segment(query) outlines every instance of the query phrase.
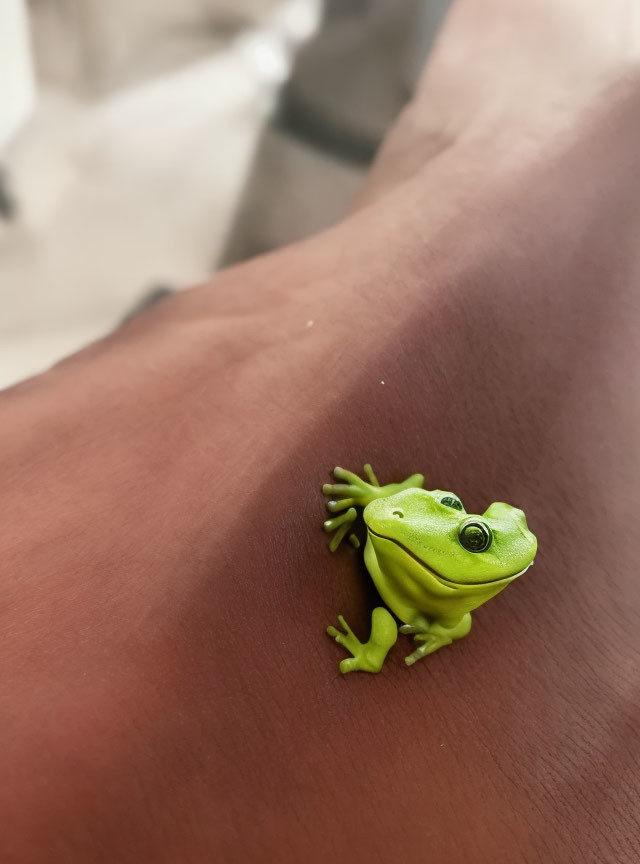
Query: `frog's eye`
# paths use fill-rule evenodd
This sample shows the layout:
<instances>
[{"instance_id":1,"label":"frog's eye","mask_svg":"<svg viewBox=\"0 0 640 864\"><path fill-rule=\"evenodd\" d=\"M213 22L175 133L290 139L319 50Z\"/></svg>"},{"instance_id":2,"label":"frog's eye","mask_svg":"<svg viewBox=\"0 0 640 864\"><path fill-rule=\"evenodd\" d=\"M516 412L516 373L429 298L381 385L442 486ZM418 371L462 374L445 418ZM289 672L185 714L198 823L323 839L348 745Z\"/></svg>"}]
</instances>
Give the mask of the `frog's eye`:
<instances>
[{"instance_id":1,"label":"frog's eye","mask_svg":"<svg viewBox=\"0 0 640 864\"><path fill-rule=\"evenodd\" d=\"M450 496L446 496L441 499L440 503L455 509L462 512L463 508L461 502L457 499Z\"/></svg>"},{"instance_id":2,"label":"frog's eye","mask_svg":"<svg viewBox=\"0 0 640 864\"><path fill-rule=\"evenodd\" d=\"M486 551L492 545L493 536L490 528L486 523L476 518L464 521L461 525L458 532L458 538L461 545L469 552L478 553Z\"/></svg>"}]
</instances>

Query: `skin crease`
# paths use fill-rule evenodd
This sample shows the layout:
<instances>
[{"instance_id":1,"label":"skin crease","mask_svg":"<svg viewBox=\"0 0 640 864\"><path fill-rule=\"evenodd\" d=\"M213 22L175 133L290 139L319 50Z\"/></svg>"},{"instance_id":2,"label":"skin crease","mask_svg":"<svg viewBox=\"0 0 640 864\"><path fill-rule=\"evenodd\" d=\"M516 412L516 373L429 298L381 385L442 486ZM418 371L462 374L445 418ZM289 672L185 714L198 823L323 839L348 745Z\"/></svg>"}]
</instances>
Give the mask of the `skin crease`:
<instances>
[{"instance_id":1,"label":"skin crease","mask_svg":"<svg viewBox=\"0 0 640 864\"><path fill-rule=\"evenodd\" d=\"M0 397L0 622L1 860L5 862L241 862L422 859L462 862L638 861L640 583L637 579L640 415L638 385L640 250L640 76L635 68L633 4L519 2L469 0L456 5L415 99L392 131L350 218L319 237L216 276L211 283L167 301L106 340ZM321 486L336 463L355 468L370 460L383 484L421 470L429 488L453 489L476 512L501 499L523 508L540 545L533 570L478 612L471 636L406 670L403 644L394 647L380 675L339 675L340 650L322 632L340 610L362 638L375 600L355 549L327 552Z\"/></svg>"}]
</instances>

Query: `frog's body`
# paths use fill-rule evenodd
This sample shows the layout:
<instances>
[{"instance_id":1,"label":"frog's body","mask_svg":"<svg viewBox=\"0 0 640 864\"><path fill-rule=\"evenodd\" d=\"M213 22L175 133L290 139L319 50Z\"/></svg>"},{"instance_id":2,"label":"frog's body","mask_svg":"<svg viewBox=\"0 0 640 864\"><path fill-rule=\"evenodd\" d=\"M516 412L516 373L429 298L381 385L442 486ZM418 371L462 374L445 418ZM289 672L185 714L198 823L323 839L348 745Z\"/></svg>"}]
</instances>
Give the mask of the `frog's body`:
<instances>
[{"instance_id":1,"label":"frog's body","mask_svg":"<svg viewBox=\"0 0 640 864\"><path fill-rule=\"evenodd\" d=\"M341 516L325 522L325 530L337 532L331 545L334 550L356 516L355 505L363 506L367 535L365 563L383 601L402 622L401 632L413 635L419 647L405 659L408 665L469 633L471 626L471 611L493 597L531 566L537 549L536 537L529 531L523 511L502 503L495 503L481 516L467 515L458 496L439 490L422 490L422 475L414 475L403 483L380 487L369 466L364 466L370 483L343 469L334 469L336 477L348 483L324 486L325 494L340 496L326 505L333 513L348 508ZM361 644L341 619L345 634L330 626L328 633L354 655L341 663L342 671L379 671L390 648L397 639L397 627L391 615L381 607L374 611L371 639Z\"/></svg>"}]
</instances>

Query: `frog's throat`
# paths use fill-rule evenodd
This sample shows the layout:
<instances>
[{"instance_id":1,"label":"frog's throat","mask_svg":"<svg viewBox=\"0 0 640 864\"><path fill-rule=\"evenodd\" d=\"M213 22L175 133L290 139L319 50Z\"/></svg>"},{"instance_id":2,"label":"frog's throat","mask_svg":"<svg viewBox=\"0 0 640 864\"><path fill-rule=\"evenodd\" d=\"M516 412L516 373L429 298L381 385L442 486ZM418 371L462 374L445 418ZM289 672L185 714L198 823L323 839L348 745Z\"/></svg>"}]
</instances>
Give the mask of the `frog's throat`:
<instances>
[{"instance_id":1,"label":"frog's throat","mask_svg":"<svg viewBox=\"0 0 640 864\"><path fill-rule=\"evenodd\" d=\"M441 575L400 542L377 532L368 527L368 532L376 537L386 540L393 543L432 575L445 586L456 589L472 588L484 585L496 585L512 581L524 573L532 564L527 565L524 569L512 575L482 582L470 583L463 583L448 579Z\"/></svg>"}]
</instances>

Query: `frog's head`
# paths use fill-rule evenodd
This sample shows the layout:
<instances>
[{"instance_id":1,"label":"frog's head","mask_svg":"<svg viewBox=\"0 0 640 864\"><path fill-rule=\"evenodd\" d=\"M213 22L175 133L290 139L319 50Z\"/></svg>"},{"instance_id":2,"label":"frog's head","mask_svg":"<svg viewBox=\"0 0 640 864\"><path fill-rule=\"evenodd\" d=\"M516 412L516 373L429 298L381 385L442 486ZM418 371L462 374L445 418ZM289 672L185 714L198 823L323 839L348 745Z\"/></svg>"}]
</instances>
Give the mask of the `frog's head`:
<instances>
[{"instance_id":1,"label":"frog's head","mask_svg":"<svg viewBox=\"0 0 640 864\"><path fill-rule=\"evenodd\" d=\"M398 555L407 554L430 571L438 580L451 587L476 586L516 578L533 563L537 548L536 538L528 529L523 511L504 503L494 503L481 516L466 513L458 497L452 493L436 490L408 489L389 497L374 500L365 508L364 517L374 548L378 540L389 540L396 544Z\"/></svg>"}]
</instances>

